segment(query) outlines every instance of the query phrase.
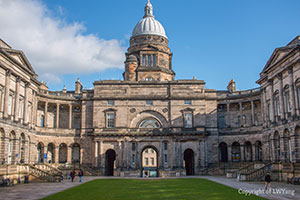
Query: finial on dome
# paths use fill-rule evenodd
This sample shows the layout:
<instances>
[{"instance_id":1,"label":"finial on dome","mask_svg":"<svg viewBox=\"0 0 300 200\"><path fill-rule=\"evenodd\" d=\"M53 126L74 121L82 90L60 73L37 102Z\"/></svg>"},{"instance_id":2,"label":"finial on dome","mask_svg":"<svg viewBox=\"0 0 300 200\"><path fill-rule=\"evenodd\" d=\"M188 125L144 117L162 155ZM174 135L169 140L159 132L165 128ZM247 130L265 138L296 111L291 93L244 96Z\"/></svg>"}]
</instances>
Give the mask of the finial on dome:
<instances>
[{"instance_id":1,"label":"finial on dome","mask_svg":"<svg viewBox=\"0 0 300 200\"><path fill-rule=\"evenodd\" d=\"M149 17L154 17L153 14L153 8L151 3L150 0L148 0L148 1L145 7L145 13L144 18Z\"/></svg>"}]
</instances>

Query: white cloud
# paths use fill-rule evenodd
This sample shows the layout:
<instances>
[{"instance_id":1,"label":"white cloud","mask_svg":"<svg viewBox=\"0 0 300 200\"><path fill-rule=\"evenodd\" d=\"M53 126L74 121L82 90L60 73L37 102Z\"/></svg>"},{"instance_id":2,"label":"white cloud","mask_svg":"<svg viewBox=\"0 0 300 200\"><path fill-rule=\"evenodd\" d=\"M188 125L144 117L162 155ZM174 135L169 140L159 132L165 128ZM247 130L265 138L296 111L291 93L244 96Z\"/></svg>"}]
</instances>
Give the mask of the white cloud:
<instances>
[{"instance_id":1,"label":"white cloud","mask_svg":"<svg viewBox=\"0 0 300 200\"><path fill-rule=\"evenodd\" d=\"M19 49L23 51L31 63L38 74L49 81L58 81L60 75L67 74L79 74L83 73L87 74L101 71L110 68L123 68L124 56L125 49L122 45L122 42L117 40L105 40L100 38L93 34L84 34L85 28L83 24L76 22L71 24L66 22L58 17L51 16L51 12L47 8L41 1L35 0L0 0L0 38L7 42L11 46L15 49ZM60 6L60 11L64 10Z\"/></svg>"}]
</instances>

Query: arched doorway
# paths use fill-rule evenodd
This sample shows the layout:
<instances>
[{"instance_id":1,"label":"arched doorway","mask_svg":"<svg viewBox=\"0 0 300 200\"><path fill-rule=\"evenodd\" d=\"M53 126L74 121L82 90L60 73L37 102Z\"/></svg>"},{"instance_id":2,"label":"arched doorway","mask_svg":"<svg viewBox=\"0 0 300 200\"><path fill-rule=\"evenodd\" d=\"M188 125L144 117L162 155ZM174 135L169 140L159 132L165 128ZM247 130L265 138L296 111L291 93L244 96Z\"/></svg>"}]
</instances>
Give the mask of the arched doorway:
<instances>
[{"instance_id":1,"label":"arched doorway","mask_svg":"<svg viewBox=\"0 0 300 200\"><path fill-rule=\"evenodd\" d=\"M223 142L219 144L219 157L220 155L219 160L221 162L228 162L228 157L227 144L224 142Z\"/></svg>"},{"instance_id":2,"label":"arched doorway","mask_svg":"<svg viewBox=\"0 0 300 200\"><path fill-rule=\"evenodd\" d=\"M37 147L38 155L38 163L43 163L44 161L44 144L41 142L39 142Z\"/></svg>"},{"instance_id":3,"label":"arched doorway","mask_svg":"<svg viewBox=\"0 0 300 200\"><path fill-rule=\"evenodd\" d=\"M67 145L64 143L63 143L59 145L59 163L66 163L67 161Z\"/></svg>"},{"instance_id":4,"label":"arched doorway","mask_svg":"<svg viewBox=\"0 0 300 200\"><path fill-rule=\"evenodd\" d=\"M186 149L184 152L184 162L186 171L186 175L189 176L194 175L194 163L195 165L194 158L194 151L190 149Z\"/></svg>"},{"instance_id":5,"label":"arched doorway","mask_svg":"<svg viewBox=\"0 0 300 200\"><path fill-rule=\"evenodd\" d=\"M72 146L72 163L80 163L80 145L78 143L74 143Z\"/></svg>"},{"instance_id":6,"label":"arched doorway","mask_svg":"<svg viewBox=\"0 0 300 200\"><path fill-rule=\"evenodd\" d=\"M158 175L158 163L157 158L158 160L158 154L155 148L151 147L146 147L142 152L142 157L141 155L142 161L142 177L157 177Z\"/></svg>"},{"instance_id":7,"label":"arched doorway","mask_svg":"<svg viewBox=\"0 0 300 200\"><path fill-rule=\"evenodd\" d=\"M114 150L110 149L106 151L105 156L105 175L108 176L114 176L114 166L116 158L116 154Z\"/></svg>"},{"instance_id":8,"label":"arched doorway","mask_svg":"<svg viewBox=\"0 0 300 200\"><path fill-rule=\"evenodd\" d=\"M280 152L281 154L280 147L280 136L278 132L276 131L274 134L274 153L275 161L280 161Z\"/></svg>"},{"instance_id":9,"label":"arched doorway","mask_svg":"<svg viewBox=\"0 0 300 200\"><path fill-rule=\"evenodd\" d=\"M232 161L235 162L239 162L241 159L240 144L238 142L234 142L232 145L232 151L231 153L232 157Z\"/></svg>"},{"instance_id":10,"label":"arched doorway","mask_svg":"<svg viewBox=\"0 0 300 200\"><path fill-rule=\"evenodd\" d=\"M251 142L247 141L246 143L245 141L245 161L252 161L252 146Z\"/></svg>"},{"instance_id":11,"label":"arched doorway","mask_svg":"<svg viewBox=\"0 0 300 200\"><path fill-rule=\"evenodd\" d=\"M256 141L255 146L255 157L256 161L262 161L262 145L261 141Z\"/></svg>"},{"instance_id":12,"label":"arched doorway","mask_svg":"<svg viewBox=\"0 0 300 200\"><path fill-rule=\"evenodd\" d=\"M49 143L47 149L47 162L50 163L54 163L55 161L55 147L53 143Z\"/></svg>"}]
</instances>

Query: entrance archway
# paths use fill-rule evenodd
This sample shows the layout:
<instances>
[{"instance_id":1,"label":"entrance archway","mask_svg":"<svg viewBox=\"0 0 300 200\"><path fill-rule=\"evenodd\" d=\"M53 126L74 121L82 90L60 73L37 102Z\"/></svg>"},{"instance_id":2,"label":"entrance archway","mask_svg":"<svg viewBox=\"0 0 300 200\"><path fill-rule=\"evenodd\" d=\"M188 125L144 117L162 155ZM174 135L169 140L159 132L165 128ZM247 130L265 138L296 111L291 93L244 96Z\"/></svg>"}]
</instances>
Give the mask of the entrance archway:
<instances>
[{"instance_id":1,"label":"entrance archway","mask_svg":"<svg viewBox=\"0 0 300 200\"><path fill-rule=\"evenodd\" d=\"M37 147L38 155L38 163L43 163L44 161L44 144L41 142L39 142Z\"/></svg>"},{"instance_id":2,"label":"entrance archway","mask_svg":"<svg viewBox=\"0 0 300 200\"><path fill-rule=\"evenodd\" d=\"M234 142L232 145L232 151L231 153L232 157L232 161L235 162L239 162L241 159L240 144L238 142Z\"/></svg>"},{"instance_id":3,"label":"entrance archway","mask_svg":"<svg viewBox=\"0 0 300 200\"><path fill-rule=\"evenodd\" d=\"M54 163L55 161L55 145L53 143L49 143L47 149L47 162L50 163Z\"/></svg>"},{"instance_id":4,"label":"entrance archway","mask_svg":"<svg viewBox=\"0 0 300 200\"><path fill-rule=\"evenodd\" d=\"M113 176L114 174L114 163L116 159L116 154L114 150L110 149L106 151L105 156L105 175L108 176Z\"/></svg>"},{"instance_id":5,"label":"entrance archway","mask_svg":"<svg viewBox=\"0 0 300 200\"><path fill-rule=\"evenodd\" d=\"M80 163L80 158L81 160L80 155L80 145L78 143L74 143L72 146L72 163Z\"/></svg>"},{"instance_id":6,"label":"entrance archway","mask_svg":"<svg viewBox=\"0 0 300 200\"><path fill-rule=\"evenodd\" d=\"M194 175L194 151L190 149L186 149L184 152L184 162L186 171L186 175L189 176Z\"/></svg>"},{"instance_id":7,"label":"entrance archway","mask_svg":"<svg viewBox=\"0 0 300 200\"><path fill-rule=\"evenodd\" d=\"M219 151L220 159L219 157L220 162L228 162L228 157L227 144L223 142L219 144Z\"/></svg>"},{"instance_id":8,"label":"entrance archway","mask_svg":"<svg viewBox=\"0 0 300 200\"><path fill-rule=\"evenodd\" d=\"M155 148L151 147L146 147L142 152L142 157L141 155L142 161L142 177L157 177L158 175L158 163L157 158L158 160L158 154Z\"/></svg>"},{"instance_id":9,"label":"entrance archway","mask_svg":"<svg viewBox=\"0 0 300 200\"><path fill-rule=\"evenodd\" d=\"M67 161L67 145L65 143L61 143L59 146L59 163L66 163Z\"/></svg>"},{"instance_id":10,"label":"entrance archway","mask_svg":"<svg viewBox=\"0 0 300 200\"><path fill-rule=\"evenodd\" d=\"M256 141L255 146L255 153L256 161L262 161L262 145L261 141Z\"/></svg>"}]
</instances>

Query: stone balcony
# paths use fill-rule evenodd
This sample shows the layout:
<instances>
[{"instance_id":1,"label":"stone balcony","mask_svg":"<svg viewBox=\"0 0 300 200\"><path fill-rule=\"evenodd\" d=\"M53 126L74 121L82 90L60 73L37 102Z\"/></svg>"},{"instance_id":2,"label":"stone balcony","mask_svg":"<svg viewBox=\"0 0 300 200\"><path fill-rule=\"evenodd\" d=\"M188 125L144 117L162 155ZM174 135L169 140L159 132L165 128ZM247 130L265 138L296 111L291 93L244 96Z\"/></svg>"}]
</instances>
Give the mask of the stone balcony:
<instances>
[{"instance_id":1,"label":"stone balcony","mask_svg":"<svg viewBox=\"0 0 300 200\"><path fill-rule=\"evenodd\" d=\"M65 136L80 137L81 133L81 130L79 129L67 129L59 128L39 127L35 127L35 130L38 134L43 135L60 136Z\"/></svg>"}]
</instances>

